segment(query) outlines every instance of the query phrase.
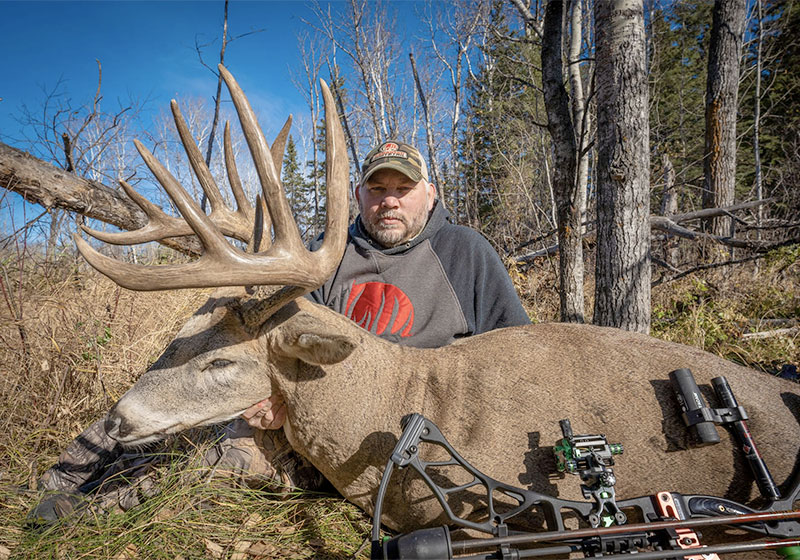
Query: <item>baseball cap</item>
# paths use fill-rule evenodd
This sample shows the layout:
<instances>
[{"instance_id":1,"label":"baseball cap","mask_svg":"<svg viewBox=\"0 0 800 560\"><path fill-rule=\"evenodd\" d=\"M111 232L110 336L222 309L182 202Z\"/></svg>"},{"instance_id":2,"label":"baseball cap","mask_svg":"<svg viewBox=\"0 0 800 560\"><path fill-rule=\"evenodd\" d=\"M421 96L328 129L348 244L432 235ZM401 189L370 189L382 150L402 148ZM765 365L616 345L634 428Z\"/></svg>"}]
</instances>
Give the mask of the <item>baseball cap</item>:
<instances>
[{"instance_id":1,"label":"baseball cap","mask_svg":"<svg viewBox=\"0 0 800 560\"><path fill-rule=\"evenodd\" d=\"M388 168L397 170L416 182L424 179L428 181L428 173L427 166L419 151L412 145L394 140L388 140L381 143L370 151L365 158L362 168L362 185L376 170Z\"/></svg>"}]
</instances>

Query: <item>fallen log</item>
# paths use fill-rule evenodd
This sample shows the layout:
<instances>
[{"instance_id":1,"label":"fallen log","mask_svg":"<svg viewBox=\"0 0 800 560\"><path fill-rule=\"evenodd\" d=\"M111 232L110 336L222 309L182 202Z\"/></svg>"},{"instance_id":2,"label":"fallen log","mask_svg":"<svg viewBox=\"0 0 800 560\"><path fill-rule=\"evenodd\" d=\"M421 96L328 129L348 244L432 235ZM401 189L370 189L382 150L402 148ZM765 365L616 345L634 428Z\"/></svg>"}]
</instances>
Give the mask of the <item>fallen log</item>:
<instances>
[{"instance_id":1,"label":"fallen log","mask_svg":"<svg viewBox=\"0 0 800 560\"><path fill-rule=\"evenodd\" d=\"M144 212L121 191L56 167L21 150L0 142L0 186L21 195L26 201L40 205L46 209L57 208L77 213L91 219L96 219L126 231L136 230L144 226L148 220ZM194 237L176 237L163 240L163 244L186 254L199 254L201 250L199 243Z\"/></svg>"}]
</instances>

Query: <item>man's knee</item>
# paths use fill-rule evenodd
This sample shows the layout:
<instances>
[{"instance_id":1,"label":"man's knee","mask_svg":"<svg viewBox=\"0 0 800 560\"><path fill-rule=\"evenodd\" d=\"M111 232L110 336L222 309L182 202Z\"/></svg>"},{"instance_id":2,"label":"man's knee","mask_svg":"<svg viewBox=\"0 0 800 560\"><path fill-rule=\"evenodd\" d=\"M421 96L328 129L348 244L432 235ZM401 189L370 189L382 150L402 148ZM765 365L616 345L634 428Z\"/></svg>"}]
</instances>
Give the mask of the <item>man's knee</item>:
<instances>
[{"instance_id":1,"label":"man's knee","mask_svg":"<svg viewBox=\"0 0 800 560\"><path fill-rule=\"evenodd\" d=\"M283 430L264 430L254 429L242 419L238 419L227 425L223 438L205 454L203 461L204 465L213 469L215 473L235 476L248 486L271 486L275 485L311 490L319 489L324 481L324 477L308 461L293 450L286 439Z\"/></svg>"}]
</instances>

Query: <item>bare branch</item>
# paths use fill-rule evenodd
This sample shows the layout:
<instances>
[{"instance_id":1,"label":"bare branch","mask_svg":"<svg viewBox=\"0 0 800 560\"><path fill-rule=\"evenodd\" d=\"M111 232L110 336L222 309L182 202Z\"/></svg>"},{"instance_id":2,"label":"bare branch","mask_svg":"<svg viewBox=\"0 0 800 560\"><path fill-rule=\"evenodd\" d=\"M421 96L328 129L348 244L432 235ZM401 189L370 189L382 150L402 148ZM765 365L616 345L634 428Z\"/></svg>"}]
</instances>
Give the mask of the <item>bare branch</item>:
<instances>
[{"instance_id":1,"label":"bare branch","mask_svg":"<svg viewBox=\"0 0 800 560\"><path fill-rule=\"evenodd\" d=\"M795 326L797 327L784 328L758 332L749 333L745 333L740 336L741 341L742 340L763 339L781 336L791 336L800 333L800 326Z\"/></svg>"},{"instance_id":2,"label":"bare branch","mask_svg":"<svg viewBox=\"0 0 800 560\"><path fill-rule=\"evenodd\" d=\"M727 215L739 210L751 208L776 201L773 197L767 199L759 200L718 208L709 208L691 212L669 216L671 220L677 223L681 223L692 220L697 219Z\"/></svg>"},{"instance_id":3,"label":"bare branch","mask_svg":"<svg viewBox=\"0 0 800 560\"><path fill-rule=\"evenodd\" d=\"M542 27L528 8L521 0L511 0L511 2L517 9L526 25L532 29L541 40L542 37Z\"/></svg>"}]
</instances>

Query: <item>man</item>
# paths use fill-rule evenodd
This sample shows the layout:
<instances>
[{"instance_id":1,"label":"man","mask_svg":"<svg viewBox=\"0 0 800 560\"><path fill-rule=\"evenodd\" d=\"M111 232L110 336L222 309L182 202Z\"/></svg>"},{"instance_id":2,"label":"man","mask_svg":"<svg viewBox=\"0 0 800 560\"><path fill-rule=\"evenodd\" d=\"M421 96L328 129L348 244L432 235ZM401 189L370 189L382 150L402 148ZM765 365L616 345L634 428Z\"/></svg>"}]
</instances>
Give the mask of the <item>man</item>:
<instances>
[{"instance_id":1,"label":"man","mask_svg":"<svg viewBox=\"0 0 800 560\"><path fill-rule=\"evenodd\" d=\"M360 214L351 226L345 253L335 275L308 297L341 313L377 336L401 344L419 347L440 347L460 338L503 327L527 324L529 319L497 254L480 234L468 228L450 223L446 209L436 200L435 186L429 181L426 164L416 147L397 141L385 141L369 152L362 167L362 179L356 193ZM258 403L243 413L243 418L226 427L225 437L205 456L205 464L245 474L246 480L272 481L306 489L317 488L324 479L306 460L290 450L281 429L286 416L285 405L274 397ZM46 490L73 493L44 500L30 515L47 521L63 516L84 500L77 491L121 454L120 446L106 434L101 420L82 433L42 478L39 485ZM124 487L112 498L116 503L136 504L136 492ZM312 250L322 242L317 239Z\"/></svg>"}]
</instances>

